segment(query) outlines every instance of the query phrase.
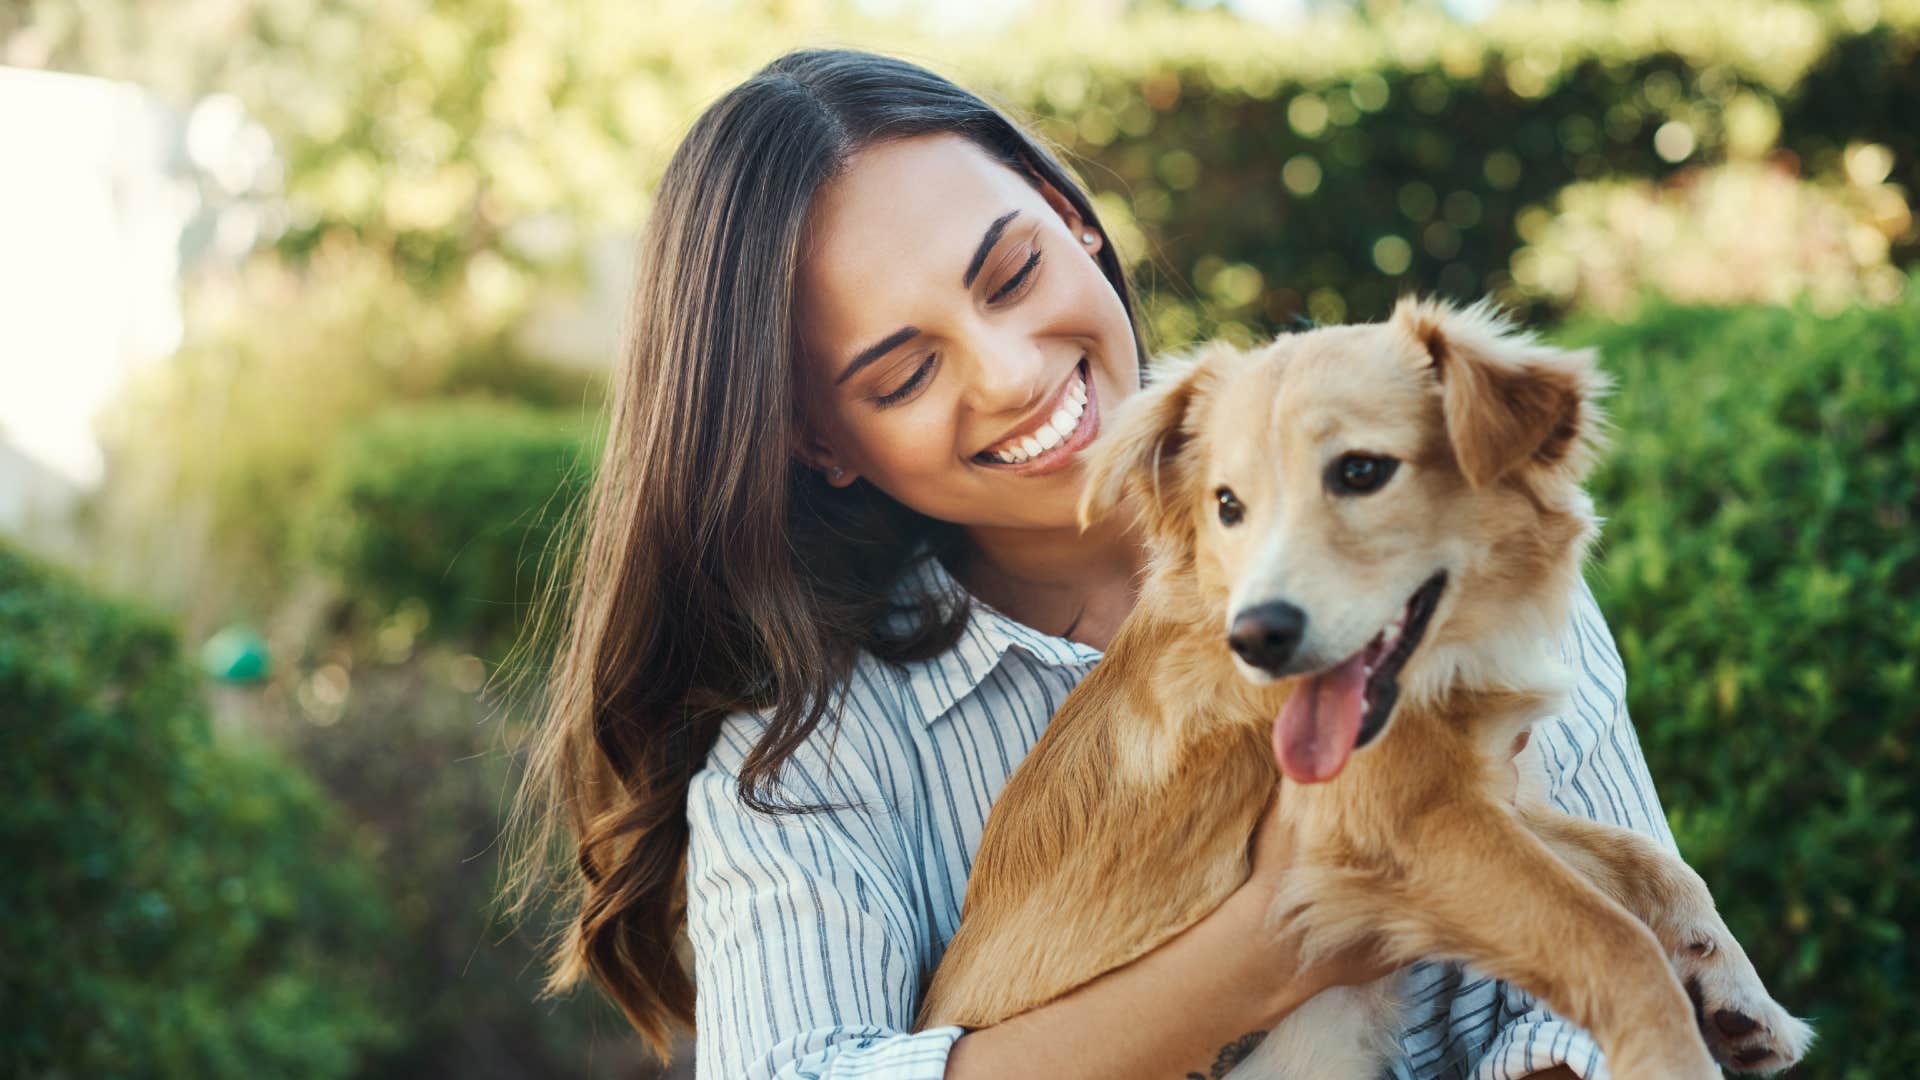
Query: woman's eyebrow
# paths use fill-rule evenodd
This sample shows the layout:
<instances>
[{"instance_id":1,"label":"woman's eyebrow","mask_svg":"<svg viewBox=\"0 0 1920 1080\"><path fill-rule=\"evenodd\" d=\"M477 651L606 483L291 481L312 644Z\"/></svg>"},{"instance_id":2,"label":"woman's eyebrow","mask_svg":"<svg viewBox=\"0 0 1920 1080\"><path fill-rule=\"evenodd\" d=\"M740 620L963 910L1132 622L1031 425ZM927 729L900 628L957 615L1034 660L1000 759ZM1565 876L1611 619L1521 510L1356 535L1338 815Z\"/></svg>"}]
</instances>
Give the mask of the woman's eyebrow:
<instances>
[{"instance_id":1,"label":"woman's eyebrow","mask_svg":"<svg viewBox=\"0 0 1920 1080\"><path fill-rule=\"evenodd\" d=\"M963 277L963 287L970 288L995 244L1007 226L1020 212L1016 209L994 220L987 228L967 267Z\"/></svg>"},{"instance_id":2,"label":"woman's eyebrow","mask_svg":"<svg viewBox=\"0 0 1920 1080\"><path fill-rule=\"evenodd\" d=\"M860 352L835 379L835 386L843 384L865 366L881 358L904 342L920 334L919 327L909 326L901 328L875 344Z\"/></svg>"}]
</instances>

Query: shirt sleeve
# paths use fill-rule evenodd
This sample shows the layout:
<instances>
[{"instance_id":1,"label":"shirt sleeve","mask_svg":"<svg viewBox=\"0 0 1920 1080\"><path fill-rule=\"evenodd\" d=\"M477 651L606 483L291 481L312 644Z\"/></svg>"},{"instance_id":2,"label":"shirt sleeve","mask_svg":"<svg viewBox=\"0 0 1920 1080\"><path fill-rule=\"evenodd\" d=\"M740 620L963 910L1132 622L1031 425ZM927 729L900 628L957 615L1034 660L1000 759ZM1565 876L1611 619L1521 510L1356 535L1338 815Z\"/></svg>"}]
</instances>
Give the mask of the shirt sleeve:
<instances>
[{"instance_id":1,"label":"shirt sleeve","mask_svg":"<svg viewBox=\"0 0 1920 1080\"><path fill-rule=\"evenodd\" d=\"M1567 712L1537 727L1549 765L1550 799L1561 811L1636 830L1657 840L1668 850L1677 851L1626 707L1624 663L1591 590L1583 581L1573 606L1563 653L1579 677ZM1522 990L1500 983L1507 1010L1516 1013L1499 1030L1474 1071L1475 1080L1510 1080L1563 1063L1586 1080L1605 1080L1608 1074L1597 1045L1583 1030L1556 1015Z\"/></svg>"},{"instance_id":2,"label":"shirt sleeve","mask_svg":"<svg viewBox=\"0 0 1920 1080\"><path fill-rule=\"evenodd\" d=\"M1549 801L1566 813L1634 829L1678 853L1626 707L1624 665L1590 587L1583 580L1572 603L1562 655L1577 677L1565 711L1536 723L1533 734L1547 765ZM1454 964L1421 964L1412 969L1407 983L1412 1022L1402 1038L1408 1056L1394 1072L1400 1080L1466 1075L1478 1080L1514 1080L1562 1064L1587 1080L1606 1080L1608 1074L1597 1045L1583 1030L1554 1014L1525 991Z\"/></svg>"},{"instance_id":3,"label":"shirt sleeve","mask_svg":"<svg viewBox=\"0 0 1920 1080\"><path fill-rule=\"evenodd\" d=\"M798 802L854 804L847 808L778 816L758 813L739 801L736 772L751 739L730 723L706 769L694 777L689 793L688 922L696 987L695 1076L720 1079L858 1077L862 1080L940 1080L959 1027L910 1032L919 993L926 932L909 884L914 879L902 830L912 826L893 811L872 775L840 756L829 770L810 739L782 772Z\"/></svg>"}]
</instances>

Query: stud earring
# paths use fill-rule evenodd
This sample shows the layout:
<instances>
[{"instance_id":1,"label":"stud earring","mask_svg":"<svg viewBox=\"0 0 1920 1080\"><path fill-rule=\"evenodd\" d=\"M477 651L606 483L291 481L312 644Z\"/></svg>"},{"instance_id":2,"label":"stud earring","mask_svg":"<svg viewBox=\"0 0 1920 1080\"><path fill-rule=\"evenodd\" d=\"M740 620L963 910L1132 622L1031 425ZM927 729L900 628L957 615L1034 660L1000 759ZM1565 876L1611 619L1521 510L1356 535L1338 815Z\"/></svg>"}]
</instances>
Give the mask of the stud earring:
<instances>
[{"instance_id":1,"label":"stud earring","mask_svg":"<svg viewBox=\"0 0 1920 1080\"><path fill-rule=\"evenodd\" d=\"M831 480L838 481L844 477L844 468L839 466L835 466L831 468Z\"/></svg>"},{"instance_id":2,"label":"stud earring","mask_svg":"<svg viewBox=\"0 0 1920 1080\"><path fill-rule=\"evenodd\" d=\"M1090 230L1082 232L1081 237L1083 244L1090 246L1096 242L1097 238L1097 234Z\"/></svg>"}]
</instances>

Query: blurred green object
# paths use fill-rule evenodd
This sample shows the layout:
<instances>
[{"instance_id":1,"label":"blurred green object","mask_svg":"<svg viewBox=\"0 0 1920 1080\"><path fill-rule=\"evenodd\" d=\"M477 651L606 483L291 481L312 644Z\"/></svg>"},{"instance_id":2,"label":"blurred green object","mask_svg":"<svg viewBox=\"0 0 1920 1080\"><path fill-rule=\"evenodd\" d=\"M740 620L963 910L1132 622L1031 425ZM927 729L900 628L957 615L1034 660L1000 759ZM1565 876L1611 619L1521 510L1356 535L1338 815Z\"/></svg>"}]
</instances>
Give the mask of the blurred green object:
<instances>
[{"instance_id":1,"label":"blurred green object","mask_svg":"<svg viewBox=\"0 0 1920 1080\"><path fill-rule=\"evenodd\" d=\"M320 788L273 750L214 737L200 697L200 681L169 629L0 543L0 698L7 742L0 769L8 806L0 818L0 1003L0 1072L23 1077L84 1076L250 1078L265 1076L348 1077L396 1038L398 1010L374 992L391 918L363 857Z\"/></svg>"},{"instance_id":2,"label":"blurred green object","mask_svg":"<svg viewBox=\"0 0 1920 1080\"><path fill-rule=\"evenodd\" d=\"M219 630L204 643L200 652L201 667L209 676L226 682L249 683L265 680L270 668L270 656L265 639L251 627L232 625Z\"/></svg>"},{"instance_id":3,"label":"blurred green object","mask_svg":"<svg viewBox=\"0 0 1920 1080\"><path fill-rule=\"evenodd\" d=\"M434 638L490 654L507 646L535 601L534 583L569 549L562 547L565 516L585 489L593 467L590 439L579 416L480 398L392 409L341 435L323 460L299 540L315 561L343 581L353 606L373 624L413 603L425 605L425 631Z\"/></svg>"},{"instance_id":4,"label":"blurred green object","mask_svg":"<svg viewBox=\"0 0 1920 1080\"><path fill-rule=\"evenodd\" d=\"M1920 730L1920 279L1896 307L1822 315L1806 309L1685 307L1655 302L1630 324L1584 323L1556 335L1566 342L1598 346L1619 387L1611 406L1615 443L1592 490L1606 524L1590 576L1626 661L1631 711L1681 850L1712 886L1721 911L1782 1003L1816 1022L1820 1038L1797 1076L1871 1078L1920 1075L1920 863L1920 787L1913 761Z\"/></svg>"}]
</instances>

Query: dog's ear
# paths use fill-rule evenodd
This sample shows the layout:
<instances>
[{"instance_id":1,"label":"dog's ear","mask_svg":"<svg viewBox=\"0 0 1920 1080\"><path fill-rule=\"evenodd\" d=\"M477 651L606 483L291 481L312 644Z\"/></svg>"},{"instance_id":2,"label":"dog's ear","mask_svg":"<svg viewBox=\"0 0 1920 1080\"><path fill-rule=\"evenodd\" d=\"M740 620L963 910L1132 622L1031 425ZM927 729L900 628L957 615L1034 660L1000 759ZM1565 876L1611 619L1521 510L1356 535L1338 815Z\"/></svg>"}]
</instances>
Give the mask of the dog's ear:
<instances>
[{"instance_id":1,"label":"dog's ear","mask_svg":"<svg viewBox=\"0 0 1920 1080\"><path fill-rule=\"evenodd\" d=\"M1487 300L1463 310L1437 300L1406 297L1397 304L1390 322L1408 334L1419 347L1419 356L1438 381L1445 427L1457 463L1472 487L1491 485L1521 465L1567 466L1577 476L1585 473L1597 448L1604 420L1597 403L1608 386L1593 349L1563 350L1541 342L1517 328Z\"/></svg>"},{"instance_id":2,"label":"dog's ear","mask_svg":"<svg viewBox=\"0 0 1920 1080\"><path fill-rule=\"evenodd\" d=\"M1214 367L1234 351L1229 346L1209 345L1191 354L1163 358L1151 368L1146 386L1119 406L1089 455L1087 480L1078 508L1082 530L1114 510L1130 492L1138 499L1137 512L1152 537L1171 537L1189 509L1169 502L1179 490L1180 462L1194 435L1191 422L1194 405L1214 376Z\"/></svg>"}]
</instances>

